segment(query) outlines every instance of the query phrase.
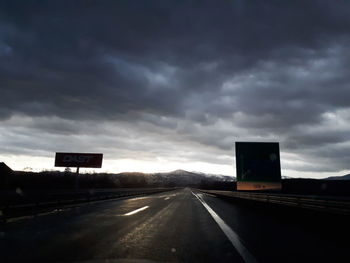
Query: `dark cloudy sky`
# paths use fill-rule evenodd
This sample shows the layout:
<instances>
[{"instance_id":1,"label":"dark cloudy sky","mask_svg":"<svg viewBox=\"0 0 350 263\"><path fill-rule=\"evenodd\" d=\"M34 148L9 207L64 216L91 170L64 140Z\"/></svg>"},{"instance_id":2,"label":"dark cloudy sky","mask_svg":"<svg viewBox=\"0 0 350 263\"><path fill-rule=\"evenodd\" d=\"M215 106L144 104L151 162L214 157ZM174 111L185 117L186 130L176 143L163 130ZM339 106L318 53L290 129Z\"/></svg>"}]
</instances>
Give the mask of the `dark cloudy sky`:
<instances>
[{"instance_id":1,"label":"dark cloudy sky","mask_svg":"<svg viewBox=\"0 0 350 263\"><path fill-rule=\"evenodd\" d=\"M0 159L16 169L31 167L35 169L53 168L53 155L57 151L103 152L105 160L102 171L164 171L178 168L205 172L235 175L234 141L280 141L283 175L306 177L322 177L350 172L350 0L168 0L148 1L130 0L32 1L0 0Z\"/></svg>"}]
</instances>

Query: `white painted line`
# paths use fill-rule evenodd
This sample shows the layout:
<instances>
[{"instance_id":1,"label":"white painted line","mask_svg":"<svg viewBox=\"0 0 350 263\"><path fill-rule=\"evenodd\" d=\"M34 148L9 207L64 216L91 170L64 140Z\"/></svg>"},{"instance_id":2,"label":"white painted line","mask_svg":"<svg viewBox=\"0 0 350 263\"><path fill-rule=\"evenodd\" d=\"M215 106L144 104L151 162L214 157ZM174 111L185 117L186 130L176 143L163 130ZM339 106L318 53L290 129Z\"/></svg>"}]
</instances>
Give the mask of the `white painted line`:
<instances>
[{"instance_id":1,"label":"white painted line","mask_svg":"<svg viewBox=\"0 0 350 263\"><path fill-rule=\"evenodd\" d=\"M166 200L170 199L170 197L166 197L166 198L163 199Z\"/></svg>"},{"instance_id":2,"label":"white painted line","mask_svg":"<svg viewBox=\"0 0 350 263\"><path fill-rule=\"evenodd\" d=\"M127 216L135 214L148 208L149 208L149 206L145 206L140 208L125 214L123 215Z\"/></svg>"},{"instance_id":3,"label":"white painted line","mask_svg":"<svg viewBox=\"0 0 350 263\"><path fill-rule=\"evenodd\" d=\"M216 222L227 237L231 242L241 256L245 262L250 263L257 263L257 261L255 258L242 243L239 236L223 221L207 203L197 194L195 194L191 191L194 196L198 199L207 210Z\"/></svg>"}]
</instances>

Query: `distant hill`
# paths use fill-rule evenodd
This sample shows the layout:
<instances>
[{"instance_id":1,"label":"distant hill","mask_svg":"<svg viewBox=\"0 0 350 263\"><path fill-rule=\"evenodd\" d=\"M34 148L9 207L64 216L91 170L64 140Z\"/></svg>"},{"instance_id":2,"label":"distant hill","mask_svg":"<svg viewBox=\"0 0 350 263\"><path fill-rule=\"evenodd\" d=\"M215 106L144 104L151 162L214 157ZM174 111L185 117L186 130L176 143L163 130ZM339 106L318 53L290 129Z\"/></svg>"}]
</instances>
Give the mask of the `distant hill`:
<instances>
[{"instance_id":1,"label":"distant hill","mask_svg":"<svg viewBox=\"0 0 350 263\"><path fill-rule=\"evenodd\" d=\"M128 178L133 178L133 181L144 181L148 185L171 186L171 187L194 186L200 186L204 187L207 185L216 185L228 183L232 183L235 181L235 177L228 176L224 175L219 175L202 173L196 172L191 172L183 170L176 170L171 172L157 173L138 173L140 172L130 173L131 172L115 174L116 178L122 180Z\"/></svg>"},{"instance_id":2,"label":"distant hill","mask_svg":"<svg viewBox=\"0 0 350 263\"><path fill-rule=\"evenodd\" d=\"M350 174L345 174L347 175L339 176L335 176L324 178L324 180L350 180Z\"/></svg>"},{"instance_id":3,"label":"distant hill","mask_svg":"<svg viewBox=\"0 0 350 263\"><path fill-rule=\"evenodd\" d=\"M3 162L0 162L0 174L5 175L13 174L11 173L14 171Z\"/></svg>"},{"instance_id":4,"label":"distant hill","mask_svg":"<svg viewBox=\"0 0 350 263\"><path fill-rule=\"evenodd\" d=\"M3 162L0 162L0 188L8 188L9 186L9 181L10 183L12 176L13 178L13 170L9 167Z\"/></svg>"}]
</instances>

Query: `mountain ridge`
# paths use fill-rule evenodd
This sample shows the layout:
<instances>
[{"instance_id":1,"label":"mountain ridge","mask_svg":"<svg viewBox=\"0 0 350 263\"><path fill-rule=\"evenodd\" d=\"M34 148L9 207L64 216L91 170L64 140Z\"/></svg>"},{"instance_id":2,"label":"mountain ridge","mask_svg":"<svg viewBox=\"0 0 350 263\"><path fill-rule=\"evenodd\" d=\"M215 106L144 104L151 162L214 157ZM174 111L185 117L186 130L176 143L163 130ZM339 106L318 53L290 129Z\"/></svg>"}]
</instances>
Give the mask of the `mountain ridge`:
<instances>
[{"instance_id":1,"label":"mountain ridge","mask_svg":"<svg viewBox=\"0 0 350 263\"><path fill-rule=\"evenodd\" d=\"M350 174L345 174L347 175L337 176L333 176L325 178L323 179L326 180L350 180Z\"/></svg>"},{"instance_id":2,"label":"mountain ridge","mask_svg":"<svg viewBox=\"0 0 350 263\"><path fill-rule=\"evenodd\" d=\"M215 175L198 172L192 172L184 170L179 169L174 171L166 172L151 173L131 172L124 172L113 175L117 178L131 177L135 177L134 179L140 180L144 180L146 184L151 185L157 185L180 186L194 186L214 184L219 184L230 183L234 182L236 178L232 176L222 175Z\"/></svg>"}]
</instances>

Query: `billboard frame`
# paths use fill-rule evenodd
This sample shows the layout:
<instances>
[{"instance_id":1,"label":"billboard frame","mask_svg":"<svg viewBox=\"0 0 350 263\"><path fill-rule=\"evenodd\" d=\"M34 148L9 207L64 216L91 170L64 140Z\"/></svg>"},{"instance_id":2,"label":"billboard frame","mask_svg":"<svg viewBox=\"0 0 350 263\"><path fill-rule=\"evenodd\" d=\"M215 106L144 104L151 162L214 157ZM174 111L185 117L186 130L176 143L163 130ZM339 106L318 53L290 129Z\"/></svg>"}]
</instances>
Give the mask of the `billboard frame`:
<instances>
[{"instance_id":1,"label":"billboard frame","mask_svg":"<svg viewBox=\"0 0 350 263\"><path fill-rule=\"evenodd\" d=\"M83 153L63 152L56 152L55 157L55 167L67 167L88 168L101 168L102 166L103 154L101 153Z\"/></svg>"},{"instance_id":2,"label":"billboard frame","mask_svg":"<svg viewBox=\"0 0 350 263\"><path fill-rule=\"evenodd\" d=\"M280 155L279 142L245 142L241 141L235 143L236 170L237 190L250 191L277 191L282 189L281 181L281 174Z\"/></svg>"}]
</instances>

